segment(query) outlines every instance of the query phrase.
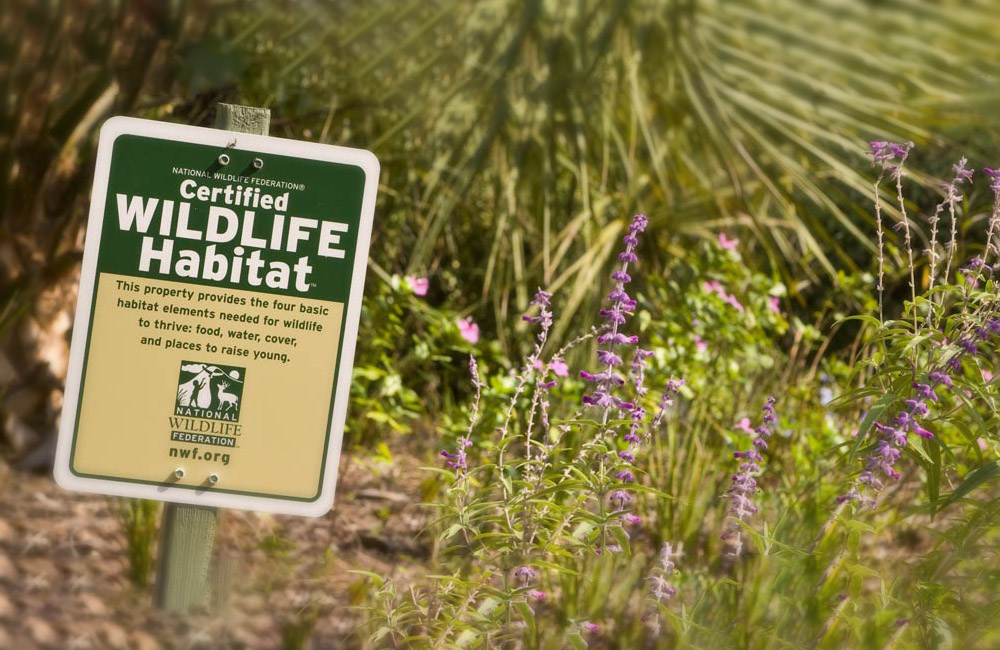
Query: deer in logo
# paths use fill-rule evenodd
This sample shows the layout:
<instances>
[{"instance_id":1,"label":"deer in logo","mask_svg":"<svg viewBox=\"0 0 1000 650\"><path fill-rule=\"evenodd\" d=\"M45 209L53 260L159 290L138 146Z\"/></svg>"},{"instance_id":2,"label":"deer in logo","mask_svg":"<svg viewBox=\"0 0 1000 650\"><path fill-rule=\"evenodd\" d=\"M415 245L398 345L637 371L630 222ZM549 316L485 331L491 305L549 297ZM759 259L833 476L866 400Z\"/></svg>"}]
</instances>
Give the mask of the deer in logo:
<instances>
[{"instance_id":1,"label":"deer in logo","mask_svg":"<svg viewBox=\"0 0 1000 650\"><path fill-rule=\"evenodd\" d=\"M238 398L234 393L225 392L225 390L230 384L225 381L221 381L217 384L218 406L222 411L235 409L238 403Z\"/></svg>"}]
</instances>

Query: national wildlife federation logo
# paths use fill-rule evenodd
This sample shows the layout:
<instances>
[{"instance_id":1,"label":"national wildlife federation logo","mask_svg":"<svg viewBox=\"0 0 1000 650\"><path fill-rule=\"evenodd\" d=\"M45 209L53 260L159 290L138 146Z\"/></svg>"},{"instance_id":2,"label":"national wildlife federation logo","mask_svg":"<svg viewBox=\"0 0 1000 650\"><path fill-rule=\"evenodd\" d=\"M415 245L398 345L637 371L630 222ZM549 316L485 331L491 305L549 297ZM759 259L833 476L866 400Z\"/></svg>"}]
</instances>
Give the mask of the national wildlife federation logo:
<instances>
[{"instance_id":1,"label":"national wildlife federation logo","mask_svg":"<svg viewBox=\"0 0 1000 650\"><path fill-rule=\"evenodd\" d=\"M239 420L245 376L245 368L198 362L182 361L181 365L176 398L175 415L194 417L234 422Z\"/></svg>"}]
</instances>

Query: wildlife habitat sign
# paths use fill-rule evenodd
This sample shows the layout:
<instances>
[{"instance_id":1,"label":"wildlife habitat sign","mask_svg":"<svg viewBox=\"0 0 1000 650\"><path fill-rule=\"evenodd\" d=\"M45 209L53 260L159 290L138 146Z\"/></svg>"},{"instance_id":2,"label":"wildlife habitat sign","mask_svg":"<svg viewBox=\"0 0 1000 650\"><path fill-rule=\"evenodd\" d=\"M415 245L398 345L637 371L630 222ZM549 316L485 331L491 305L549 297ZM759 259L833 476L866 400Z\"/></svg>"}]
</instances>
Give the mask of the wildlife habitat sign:
<instances>
[{"instance_id":1,"label":"wildlife habitat sign","mask_svg":"<svg viewBox=\"0 0 1000 650\"><path fill-rule=\"evenodd\" d=\"M332 507L356 339L379 170L378 160L368 151L130 118L111 118L101 131L55 470L57 482L68 489L202 505L317 516Z\"/></svg>"}]
</instances>

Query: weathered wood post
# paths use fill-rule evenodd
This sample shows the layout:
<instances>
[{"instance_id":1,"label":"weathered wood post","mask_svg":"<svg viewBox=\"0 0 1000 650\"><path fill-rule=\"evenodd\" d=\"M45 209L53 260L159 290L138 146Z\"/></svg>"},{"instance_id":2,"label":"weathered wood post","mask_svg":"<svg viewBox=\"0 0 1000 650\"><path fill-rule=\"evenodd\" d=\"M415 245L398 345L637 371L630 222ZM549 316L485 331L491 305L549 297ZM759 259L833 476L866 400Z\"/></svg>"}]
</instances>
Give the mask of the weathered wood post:
<instances>
[{"instance_id":1,"label":"weathered wood post","mask_svg":"<svg viewBox=\"0 0 1000 650\"><path fill-rule=\"evenodd\" d=\"M166 503L163 512L155 597L157 607L175 611L184 611L207 602L209 591L208 580L216 530L220 514L216 508ZM269 134L270 114L269 109L219 103L215 119L215 128L265 136Z\"/></svg>"}]
</instances>

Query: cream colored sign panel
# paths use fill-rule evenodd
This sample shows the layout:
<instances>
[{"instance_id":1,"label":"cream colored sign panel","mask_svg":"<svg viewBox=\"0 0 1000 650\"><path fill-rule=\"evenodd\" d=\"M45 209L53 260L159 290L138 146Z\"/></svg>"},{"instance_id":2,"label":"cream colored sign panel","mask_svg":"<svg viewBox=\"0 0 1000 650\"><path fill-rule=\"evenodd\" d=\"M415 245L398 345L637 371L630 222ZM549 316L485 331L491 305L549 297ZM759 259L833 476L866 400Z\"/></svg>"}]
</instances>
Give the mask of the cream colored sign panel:
<instances>
[{"instance_id":1,"label":"cream colored sign panel","mask_svg":"<svg viewBox=\"0 0 1000 650\"><path fill-rule=\"evenodd\" d=\"M105 274L100 277L91 332L90 355L72 466L76 474L125 477L140 481L207 487L311 500L319 494L324 445L337 356L337 342L343 305L301 299L279 298L242 291L204 288L186 289L182 284ZM197 406L200 396L206 408Z\"/></svg>"}]
</instances>

